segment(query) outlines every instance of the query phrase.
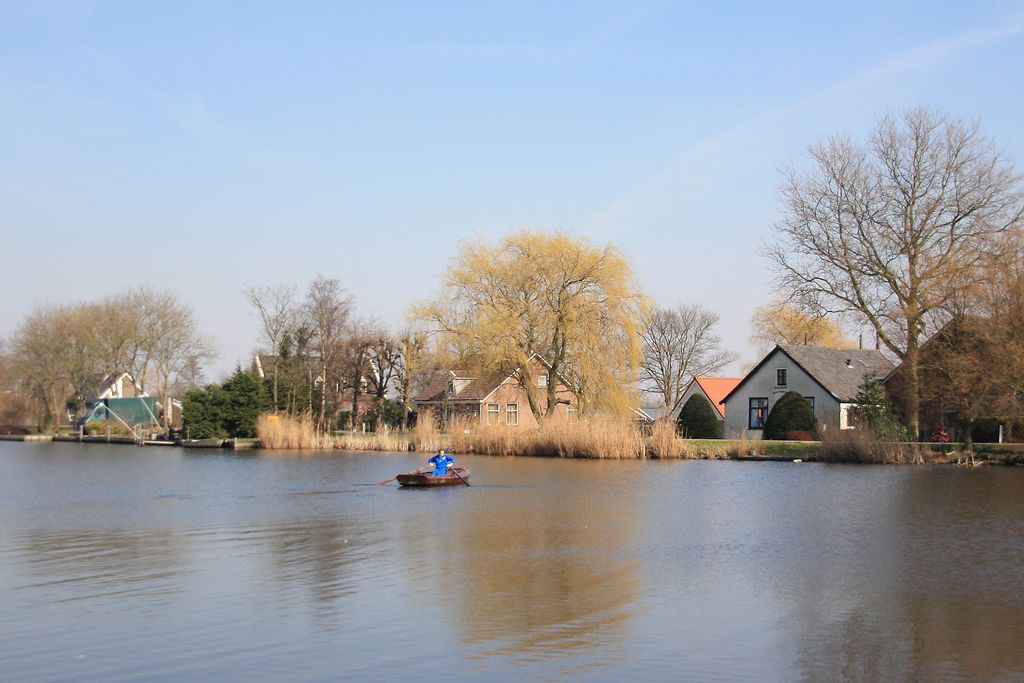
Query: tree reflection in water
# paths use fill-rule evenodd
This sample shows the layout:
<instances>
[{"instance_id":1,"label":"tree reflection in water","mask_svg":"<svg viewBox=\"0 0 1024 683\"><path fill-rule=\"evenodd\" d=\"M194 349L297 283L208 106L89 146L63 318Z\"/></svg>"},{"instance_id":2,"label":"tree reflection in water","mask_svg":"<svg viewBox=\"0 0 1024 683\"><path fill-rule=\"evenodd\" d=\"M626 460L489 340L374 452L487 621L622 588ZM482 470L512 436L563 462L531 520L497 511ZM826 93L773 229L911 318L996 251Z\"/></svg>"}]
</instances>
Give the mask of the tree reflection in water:
<instances>
[{"instance_id":1,"label":"tree reflection in water","mask_svg":"<svg viewBox=\"0 0 1024 683\"><path fill-rule=\"evenodd\" d=\"M874 486L818 491L819 504L828 499L832 506L815 506L813 516L774 515L775 529L764 529L778 538L793 537L787 558L762 576L790 604L790 641L796 645L797 666L803 680L1000 680L1024 672L1024 595L1016 588L1023 577L1019 539L1024 537L1024 519L1019 514L1024 499L1024 478L1007 478L1005 471L966 472L951 468L873 470ZM801 527L823 526L831 531L831 541L812 549L798 542ZM991 493L1002 485L1015 487L1016 491ZM819 538L827 537L819 532L803 531Z\"/></svg>"},{"instance_id":2,"label":"tree reflection in water","mask_svg":"<svg viewBox=\"0 0 1024 683\"><path fill-rule=\"evenodd\" d=\"M351 566L371 552L372 540L362 538L363 534L344 518L311 520L306 522L270 527L258 531L272 559L275 581L272 593L283 608L306 603L296 592L309 592L312 598L311 603L321 618L336 616L340 613L343 599L353 594L356 589Z\"/></svg>"},{"instance_id":3,"label":"tree reflection in water","mask_svg":"<svg viewBox=\"0 0 1024 683\"><path fill-rule=\"evenodd\" d=\"M526 662L571 656L587 650L607 650L598 659L618 658L641 591L639 561L634 550L640 510L597 491L604 484L600 463L590 463L592 480L585 485L570 471L565 482L551 482L550 488L496 489L461 492L468 514L459 514L461 507L451 505L452 492L434 492L425 505L433 513L419 523L406 523L401 532L408 568L419 574L451 616L451 627L462 645L471 645L471 657L509 656ZM447 533L431 529L431 520L454 512ZM470 499L477 496L488 499L486 509ZM564 473L562 469L549 468L553 477Z\"/></svg>"}]
</instances>

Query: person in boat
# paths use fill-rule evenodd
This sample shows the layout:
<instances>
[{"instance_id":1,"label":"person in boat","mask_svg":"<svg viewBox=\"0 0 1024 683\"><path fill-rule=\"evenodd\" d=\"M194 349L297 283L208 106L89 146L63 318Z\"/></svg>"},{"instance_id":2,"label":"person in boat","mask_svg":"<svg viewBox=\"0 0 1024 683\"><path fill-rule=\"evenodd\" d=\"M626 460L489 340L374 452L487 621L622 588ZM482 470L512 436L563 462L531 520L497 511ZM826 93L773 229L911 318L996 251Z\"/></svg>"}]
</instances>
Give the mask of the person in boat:
<instances>
[{"instance_id":1,"label":"person in boat","mask_svg":"<svg viewBox=\"0 0 1024 683\"><path fill-rule=\"evenodd\" d=\"M446 454L444 449L439 449L438 453L428 460L428 464L434 465L433 476L443 476L447 474L455 462L454 458L447 454Z\"/></svg>"}]
</instances>

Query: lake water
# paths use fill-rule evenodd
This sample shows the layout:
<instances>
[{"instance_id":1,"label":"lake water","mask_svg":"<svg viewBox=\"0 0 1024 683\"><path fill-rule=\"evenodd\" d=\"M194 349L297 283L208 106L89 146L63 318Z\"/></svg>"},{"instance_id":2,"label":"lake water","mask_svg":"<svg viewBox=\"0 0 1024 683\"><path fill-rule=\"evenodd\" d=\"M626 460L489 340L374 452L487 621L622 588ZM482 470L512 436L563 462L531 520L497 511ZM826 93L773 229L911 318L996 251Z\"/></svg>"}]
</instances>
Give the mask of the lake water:
<instances>
[{"instance_id":1,"label":"lake water","mask_svg":"<svg viewBox=\"0 0 1024 683\"><path fill-rule=\"evenodd\" d=\"M880 467L690 461L611 462L459 457L472 471L472 487L409 491L375 483L422 464L426 458L408 454L244 454L121 446L0 443L0 679L33 681L286 680L654 680L1024 680L1024 468Z\"/></svg>"}]
</instances>

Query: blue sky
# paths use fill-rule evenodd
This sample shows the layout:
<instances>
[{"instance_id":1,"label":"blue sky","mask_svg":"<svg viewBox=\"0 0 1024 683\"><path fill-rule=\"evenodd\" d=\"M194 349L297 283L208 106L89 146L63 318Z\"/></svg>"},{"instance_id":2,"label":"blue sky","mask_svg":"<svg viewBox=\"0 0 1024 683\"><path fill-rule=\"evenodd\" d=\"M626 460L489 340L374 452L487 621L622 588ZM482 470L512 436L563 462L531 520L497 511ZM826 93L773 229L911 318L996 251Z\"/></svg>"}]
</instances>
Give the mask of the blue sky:
<instances>
[{"instance_id":1,"label":"blue sky","mask_svg":"<svg viewBox=\"0 0 1024 683\"><path fill-rule=\"evenodd\" d=\"M645 289L662 305L696 301L721 313L724 341L749 363L749 314L771 297L771 274L756 250L778 217L779 167L804 163L805 146L835 131L862 137L880 114L922 104L980 123L1024 171L1024 2L958 3L483 3L266 3L0 2L0 220L5 256L1 274L0 336L10 334L34 304L89 300L138 284L170 288L191 303L221 351L211 379L244 361L257 341L257 325L240 292L245 284L306 283L317 274L338 278L355 297L360 313L398 325L410 301L430 296L459 241L482 234L496 239L518 228L558 229L616 243L629 255Z\"/></svg>"}]
</instances>

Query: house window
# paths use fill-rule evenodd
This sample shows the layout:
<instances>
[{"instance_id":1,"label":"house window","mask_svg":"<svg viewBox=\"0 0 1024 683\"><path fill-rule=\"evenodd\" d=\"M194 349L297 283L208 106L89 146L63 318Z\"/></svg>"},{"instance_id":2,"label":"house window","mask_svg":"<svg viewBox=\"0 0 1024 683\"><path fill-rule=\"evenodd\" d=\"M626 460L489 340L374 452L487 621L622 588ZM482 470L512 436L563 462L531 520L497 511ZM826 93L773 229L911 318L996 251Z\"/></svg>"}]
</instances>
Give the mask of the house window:
<instances>
[{"instance_id":1,"label":"house window","mask_svg":"<svg viewBox=\"0 0 1024 683\"><path fill-rule=\"evenodd\" d=\"M749 398L749 429L763 429L768 411L768 398Z\"/></svg>"},{"instance_id":2,"label":"house window","mask_svg":"<svg viewBox=\"0 0 1024 683\"><path fill-rule=\"evenodd\" d=\"M548 377L549 377L547 373L537 375L537 388L547 388L548 384Z\"/></svg>"},{"instance_id":3,"label":"house window","mask_svg":"<svg viewBox=\"0 0 1024 683\"><path fill-rule=\"evenodd\" d=\"M486 420L488 424L493 424L497 423L500 411L500 405L497 403L488 403L486 409Z\"/></svg>"},{"instance_id":4,"label":"house window","mask_svg":"<svg viewBox=\"0 0 1024 683\"><path fill-rule=\"evenodd\" d=\"M578 419L578 414L577 407L573 404L569 404L567 407L567 416L572 420Z\"/></svg>"},{"instance_id":5,"label":"house window","mask_svg":"<svg viewBox=\"0 0 1024 683\"><path fill-rule=\"evenodd\" d=\"M776 370L776 385L782 387L787 386L787 369L781 368Z\"/></svg>"},{"instance_id":6,"label":"house window","mask_svg":"<svg viewBox=\"0 0 1024 683\"><path fill-rule=\"evenodd\" d=\"M803 398L807 401L810 406L812 413L813 413L815 406L815 400L813 396L804 396Z\"/></svg>"},{"instance_id":7,"label":"house window","mask_svg":"<svg viewBox=\"0 0 1024 683\"><path fill-rule=\"evenodd\" d=\"M510 425L518 425L518 403L508 403L506 406L506 423Z\"/></svg>"}]
</instances>

